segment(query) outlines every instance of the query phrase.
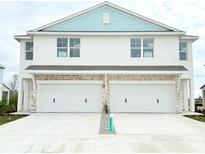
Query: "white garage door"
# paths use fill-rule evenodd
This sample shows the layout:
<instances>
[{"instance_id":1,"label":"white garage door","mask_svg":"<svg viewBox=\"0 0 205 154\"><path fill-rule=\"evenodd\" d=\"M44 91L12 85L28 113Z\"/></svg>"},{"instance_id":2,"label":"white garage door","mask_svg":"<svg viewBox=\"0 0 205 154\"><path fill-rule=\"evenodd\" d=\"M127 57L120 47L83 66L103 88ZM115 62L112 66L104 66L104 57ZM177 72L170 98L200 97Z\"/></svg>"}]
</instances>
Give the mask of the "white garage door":
<instances>
[{"instance_id":1,"label":"white garage door","mask_svg":"<svg viewBox=\"0 0 205 154\"><path fill-rule=\"evenodd\" d=\"M174 86L170 84L164 85L166 84L162 85L144 84L145 85L140 84L136 85L121 84L115 85L117 84L113 84L112 86L111 84L111 105L110 103L111 108L111 112L165 112L169 113L170 112L174 112L173 110L174 96Z\"/></svg>"},{"instance_id":2,"label":"white garage door","mask_svg":"<svg viewBox=\"0 0 205 154\"><path fill-rule=\"evenodd\" d=\"M40 112L101 112L100 92L101 88L100 84L39 84L39 94L37 107L37 111Z\"/></svg>"}]
</instances>

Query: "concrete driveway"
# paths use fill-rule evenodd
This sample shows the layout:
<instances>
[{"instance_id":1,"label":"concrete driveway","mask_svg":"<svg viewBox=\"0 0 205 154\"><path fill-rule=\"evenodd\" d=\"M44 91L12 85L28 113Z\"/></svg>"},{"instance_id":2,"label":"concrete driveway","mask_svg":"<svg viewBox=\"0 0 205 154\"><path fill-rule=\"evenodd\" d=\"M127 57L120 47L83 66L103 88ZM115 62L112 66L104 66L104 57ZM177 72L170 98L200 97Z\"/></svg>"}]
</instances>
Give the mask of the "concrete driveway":
<instances>
[{"instance_id":1,"label":"concrete driveway","mask_svg":"<svg viewBox=\"0 0 205 154\"><path fill-rule=\"evenodd\" d=\"M43 114L33 114L25 118L0 126L0 152L205 152L205 124L200 122L183 117L181 115L161 114L115 114L115 126L117 134L113 135L102 135L98 134L100 125L100 114L90 113L91 114L79 113L62 113L56 114L47 113Z\"/></svg>"}]
</instances>

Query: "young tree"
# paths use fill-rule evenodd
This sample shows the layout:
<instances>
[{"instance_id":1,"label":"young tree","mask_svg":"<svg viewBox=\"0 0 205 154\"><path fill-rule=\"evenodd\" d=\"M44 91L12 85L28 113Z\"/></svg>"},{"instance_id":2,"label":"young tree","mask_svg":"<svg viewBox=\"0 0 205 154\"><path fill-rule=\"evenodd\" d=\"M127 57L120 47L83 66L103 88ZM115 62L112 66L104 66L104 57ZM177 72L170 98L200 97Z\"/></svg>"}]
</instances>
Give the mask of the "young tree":
<instances>
[{"instance_id":1,"label":"young tree","mask_svg":"<svg viewBox=\"0 0 205 154\"><path fill-rule=\"evenodd\" d=\"M12 74L11 80L9 84L9 85L11 89L11 93L14 94L18 93L18 76L19 75L15 74L13 76Z\"/></svg>"},{"instance_id":2,"label":"young tree","mask_svg":"<svg viewBox=\"0 0 205 154\"><path fill-rule=\"evenodd\" d=\"M18 93L18 76L19 75L15 74L14 75L13 74L9 83L9 86L11 90L10 93L9 105L8 112L15 112L17 111L17 107Z\"/></svg>"}]
</instances>

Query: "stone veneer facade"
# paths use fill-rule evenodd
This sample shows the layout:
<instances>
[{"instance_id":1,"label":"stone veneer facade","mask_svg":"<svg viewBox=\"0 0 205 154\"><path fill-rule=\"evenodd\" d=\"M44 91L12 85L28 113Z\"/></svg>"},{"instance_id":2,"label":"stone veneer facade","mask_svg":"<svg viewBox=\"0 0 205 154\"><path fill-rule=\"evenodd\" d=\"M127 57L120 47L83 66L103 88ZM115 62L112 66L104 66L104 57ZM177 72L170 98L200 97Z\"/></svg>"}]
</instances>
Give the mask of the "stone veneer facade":
<instances>
[{"instance_id":1,"label":"stone veneer facade","mask_svg":"<svg viewBox=\"0 0 205 154\"><path fill-rule=\"evenodd\" d=\"M30 104L30 108L31 112L36 112L37 97L38 89L37 80L62 80L79 81L77 80L84 81L82 80L89 81L103 81L102 88L102 107L103 105L103 104L107 104L109 107L110 97L110 86L109 82L113 80L118 81L174 81L175 83L175 97L176 111L177 113L181 112L182 107L181 98L181 92L179 84L180 82L180 76L178 75L119 75L121 74L117 75L101 74L97 75L85 74L87 75L81 74L68 75L62 74L57 75L51 74L52 75L45 74L47 75L34 75L33 80L33 85L32 100Z\"/></svg>"}]
</instances>

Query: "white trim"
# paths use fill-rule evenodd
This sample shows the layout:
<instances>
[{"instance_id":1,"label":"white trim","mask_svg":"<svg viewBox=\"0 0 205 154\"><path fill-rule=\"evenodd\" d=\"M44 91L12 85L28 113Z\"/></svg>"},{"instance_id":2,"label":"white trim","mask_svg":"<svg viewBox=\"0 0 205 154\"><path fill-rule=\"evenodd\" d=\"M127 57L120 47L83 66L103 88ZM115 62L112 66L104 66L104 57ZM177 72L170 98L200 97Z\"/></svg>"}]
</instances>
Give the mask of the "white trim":
<instances>
[{"instance_id":1,"label":"white trim","mask_svg":"<svg viewBox=\"0 0 205 154\"><path fill-rule=\"evenodd\" d=\"M105 2L98 4L92 7L86 9L79 12L63 18L59 20L53 22L32 30L30 31L38 31L52 26L62 22L66 20L68 20L75 17L82 15L94 10L103 6L107 5L114 8L129 14L142 19L146 21L157 25L164 28L175 31L182 31L175 28L169 26L159 22L146 17L131 11L123 8L119 6L113 4L109 2L105 1Z\"/></svg>"},{"instance_id":2,"label":"white trim","mask_svg":"<svg viewBox=\"0 0 205 154\"><path fill-rule=\"evenodd\" d=\"M22 40L32 40L32 37L27 35L28 36L24 35L26 36L16 35L14 35L14 39L18 41L19 42Z\"/></svg>"},{"instance_id":3,"label":"white trim","mask_svg":"<svg viewBox=\"0 0 205 154\"><path fill-rule=\"evenodd\" d=\"M164 81L138 81L134 80L130 81L122 81L116 80L112 80L111 79L110 84L133 84L131 85L135 84L139 85L140 84L149 84L154 85L158 84L156 85L161 84L175 84L175 82L173 81L168 81L170 80Z\"/></svg>"},{"instance_id":4,"label":"white trim","mask_svg":"<svg viewBox=\"0 0 205 154\"><path fill-rule=\"evenodd\" d=\"M30 31L28 32L27 33L27 34L36 35L34 34L39 35L73 35L78 36L78 35L82 36L93 35L97 35L102 36L107 35L105 36L110 35L127 35L131 36L138 35L183 35L186 33L184 32L40 32Z\"/></svg>"},{"instance_id":5,"label":"white trim","mask_svg":"<svg viewBox=\"0 0 205 154\"><path fill-rule=\"evenodd\" d=\"M90 71L61 71L55 70L57 71L40 70L25 70L25 73L40 74L178 74L186 72L187 71L92 71L94 70Z\"/></svg>"},{"instance_id":6,"label":"white trim","mask_svg":"<svg viewBox=\"0 0 205 154\"><path fill-rule=\"evenodd\" d=\"M88 80L90 81L86 80L87 81L83 80L76 80L72 81L64 80L38 80L36 81L38 85L41 84L103 84L103 81L95 80Z\"/></svg>"},{"instance_id":7,"label":"white trim","mask_svg":"<svg viewBox=\"0 0 205 154\"><path fill-rule=\"evenodd\" d=\"M199 36L185 36L187 35L183 36L179 39L184 40L188 40L195 41L199 39Z\"/></svg>"}]
</instances>

